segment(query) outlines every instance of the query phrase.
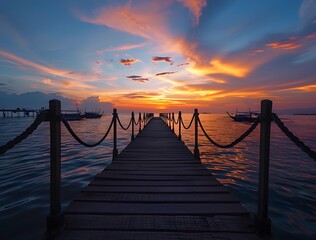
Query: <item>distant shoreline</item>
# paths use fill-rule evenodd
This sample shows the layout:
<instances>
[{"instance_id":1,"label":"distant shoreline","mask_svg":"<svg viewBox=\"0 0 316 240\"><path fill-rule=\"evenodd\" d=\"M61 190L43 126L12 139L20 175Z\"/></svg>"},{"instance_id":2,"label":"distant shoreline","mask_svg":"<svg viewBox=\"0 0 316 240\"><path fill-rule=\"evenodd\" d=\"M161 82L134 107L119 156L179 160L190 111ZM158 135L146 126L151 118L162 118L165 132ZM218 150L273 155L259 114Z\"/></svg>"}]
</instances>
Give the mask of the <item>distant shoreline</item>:
<instances>
[{"instance_id":1,"label":"distant shoreline","mask_svg":"<svg viewBox=\"0 0 316 240\"><path fill-rule=\"evenodd\" d=\"M316 113L309 113L311 114L307 113L295 113L292 115L316 115Z\"/></svg>"}]
</instances>

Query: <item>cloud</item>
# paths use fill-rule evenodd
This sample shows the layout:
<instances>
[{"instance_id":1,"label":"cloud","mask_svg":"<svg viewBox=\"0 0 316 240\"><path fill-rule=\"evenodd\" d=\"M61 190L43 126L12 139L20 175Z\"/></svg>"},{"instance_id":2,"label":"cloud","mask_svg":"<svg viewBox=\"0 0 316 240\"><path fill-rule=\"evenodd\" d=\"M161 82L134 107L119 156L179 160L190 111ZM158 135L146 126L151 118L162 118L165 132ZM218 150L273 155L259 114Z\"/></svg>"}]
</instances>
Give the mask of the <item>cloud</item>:
<instances>
[{"instance_id":1,"label":"cloud","mask_svg":"<svg viewBox=\"0 0 316 240\"><path fill-rule=\"evenodd\" d=\"M139 61L141 60L132 58L130 59L121 59L120 62L121 64L126 66L130 66L135 63L137 62L141 62Z\"/></svg>"},{"instance_id":2,"label":"cloud","mask_svg":"<svg viewBox=\"0 0 316 240\"><path fill-rule=\"evenodd\" d=\"M4 86L8 84L5 83L0 83L0 86Z\"/></svg>"},{"instance_id":3,"label":"cloud","mask_svg":"<svg viewBox=\"0 0 316 240\"><path fill-rule=\"evenodd\" d=\"M312 40L316 39L316 32L313 32L299 37L297 36L293 36L288 39L289 40L281 41L277 41L266 44L265 46L273 48L279 48L287 50L291 50L294 49L299 48L308 41L312 41Z\"/></svg>"},{"instance_id":4,"label":"cloud","mask_svg":"<svg viewBox=\"0 0 316 240\"><path fill-rule=\"evenodd\" d=\"M155 76L159 76L173 74L178 72L161 72L156 74L155 75Z\"/></svg>"},{"instance_id":5,"label":"cloud","mask_svg":"<svg viewBox=\"0 0 316 240\"><path fill-rule=\"evenodd\" d=\"M142 42L144 43L134 44L129 44L123 45L113 48L107 48L102 50L98 50L97 53L98 55L102 55L106 52L112 52L121 51L125 51L137 48L140 48L146 45L149 42Z\"/></svg>"},{"instance_id":6,"label":"cloud","mask_svg":"<svg viewBox=\"0 0 316 240\"><path fill-rule=\"evenodd\" d=\"M145 83L143 82L146 82L150 80L148 78L144 78L138 77L140 78L132 78L133 81Z\"/></svg>"},{"instance_id":7,"label":"cloud","mask_svg":"<svg viewBox=\"0 0 316 240\"><path fill-rule=\"evenodd\" d=\"M316 1L314 0L303 0L299 10L299 13L300 17L308 19L312 19L312 18L316 17Z\"/></svg>"},{"instance_id":8,"label":"cloud","mask_svg":"<svg viewBox=\"0 0 316 240\"><path fill-rule=\"evenodd\" d=\"M153 40L160 37L158 36L165 30L161 27L163 26L164 19L159 10L165 5L163 2L150 1L146 1L141 5L132 9L132 1L128 1L125 5L121 6L108 6L99 10L93 17L89 17L82 15L77 16L83 21L98 25L103 25L108 27L114 29L134 35L142 37L149 40Z\"/></svg>"},{"instance_id":9,"label":"cloud","mask_svg":"<svg viewBox=\"0 0 316 240\"><path fill-rule=\"evenodd\" d=\"M301 47L301 45L302 44L298 43L298 39L295 37L293 37L288 40L280 42L272 42L265 45L265 46L273 48L279 48L287 50L295 49Z\"/></svg>"},{"instance_id":10,"label":"cloud","mask_svg":"<svg viewBox=\"0 0 316 240\"><path fill-rule=\"evenodd\" d=\"M4 57L5 60L23 70L24 70L41 75L47 75L69 79L76 81L83 80L86 82L92 81L92 82L100 80L106 80L105 78L101 78L96 76L94 73L92 74L81 72L73 71L65 69L62 69L50 66L45 66L31 61L15 55L9 52L0 50L0 56Z\"/></svg>"},{"instance_id":11,"label":"cloud","mask_svg":"<svg viewBox=\"0 0 316 240\"><path fill-rule=\"evenodd\" d=\"M202 14L202 10L207 4L206 0L176 0L181 3L191 11L195 17L194 24L195 25L197 25L199 23L199 19Z\"/></svg>"},{"instance_id":12,"label":"cloud","mask_svg":"<svg viewBox=\"0 0 316 240\"><path fill-rule=\"evenodd\" d=\"M135 92L133 93L121 94L120 97L132 99L143 99L152 98L154 96L160 96L160 94L153 92Z\"/></svg>"},{"instance_id":13,"label":"cloud","mask_svg":"<svg viewBox=\"0 0 316 240\"><path fill-rule=\"evenodd\" d=\"M250 69L248 66L244 66L239 63L232 63L226 62L222 60L216 59L214 59L209 62L209 65L192 65L194 66L187 68L188 71L197 75L204 75L219 74L223 74L241 78L242 77L244 77L249 73Z\"/></svg>"},{"instance_id":14,"label":"cloud","mask_svg":"<svg viewBox=\"0 0 316 240\"><path fill-rule=\"evenodd\" d=\"M53 99L57 99L61 101L61 105L62 109L76 109L76 103L79 103L79 108L85 108L89 111L94 111L95 109L104 111L109 112L111 111L113 107L112 103L100 101L99 97L97 96L88 97L82 101L78 101L78 99L71 98L67 98L62 96L58 93L53 93L47 94L40 92L29 92L21 94L8 94L0 91L0 102L5 106L9 108L15 108L19 107L22 108L39 109L43 107L49 108L48 107L49 100Z\"/></svg>"},{"instance_id":15,"label":"cloud","mask_svg":"<svg viewBox=\"0 0 316 240\"><path fill-rule=\"evenodd\" d=\"M177 67L188 65L191 63L187 62L186 63L182 63L177 65Z\"/></svg>"},{"instance_id":16,"label":"cloud","mask_svg":"<svg viewBox=\"0 0 316 240\"><path fill-rule=\"evenodd\" d=\"M127 76L125 77L131 79L136 78L140 78L142 76L136 75L129 75L131 76Z\"/></svg>"},{"instance_id":17,"label":"cloud","mask_svg":"<svg viewBox=\"0 0 316 240\"><path fill-rule=\"evenodd\" d=\"M113 104L109 102L105 102L101 101L99 96L92 96L88 97L82 101L81 102L79 106L80 107L84 108L87 111L99 111L111 112L113 108Z\"/></svg>"},{"instance_id":18,"label":"cloud","mask_svg":"<svg viewBox=\"0 0 316 240\"><path fill-rule=\"evenodd\" d=\"M171 66L173 64L173 60L172 62L171 57L165 57L153 56L152 59L153 62L165 62L170 63Z\"/></svg>"},{"instance_id":19,"label":"cloud","mask_svg":"<svg viewBox=\"0 0 316 240\"><path fill-rule=\"evenodd\" d=\"M143 83L150 80L148 79L150 78L143 78L142 76L136 75L129 75L131 76L126 76L126 78L130 79L137 82L142 82Z\"/></svg>"}]
</instances>

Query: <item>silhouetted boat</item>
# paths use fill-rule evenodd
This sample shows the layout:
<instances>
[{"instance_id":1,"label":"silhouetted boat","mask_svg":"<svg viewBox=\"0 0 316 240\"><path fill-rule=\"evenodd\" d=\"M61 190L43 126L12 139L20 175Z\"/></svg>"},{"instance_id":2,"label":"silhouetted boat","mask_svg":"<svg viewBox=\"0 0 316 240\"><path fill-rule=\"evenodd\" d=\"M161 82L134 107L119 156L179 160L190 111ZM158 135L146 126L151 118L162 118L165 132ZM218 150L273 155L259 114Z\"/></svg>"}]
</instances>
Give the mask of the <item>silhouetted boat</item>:
<instances>
[{"instance_id":1,"label":"silhouetted boat","mask_svg":"<svg viewBox=\"0 0 316 240\"><path fill-rule=\"evenodd\" d=\"M248 111L250 112L236 112L236 114L234 116L227 112L227 113L234 121L243 122L254 122L258 117L259 113L255 112Z\"/></svg>"},{"instance_id":2,"label":"silhouetted boat","mask_svg":"<svg viewBox=\"0 0 316 240\"><path fill-rule=\"evenodd\" d=\"M102 113L98 112L85 112L84 114L84 118L90 119L93 118L93 119L96 118L101 118L103 114L103 111Z\"/></svg>"}]
</instances>

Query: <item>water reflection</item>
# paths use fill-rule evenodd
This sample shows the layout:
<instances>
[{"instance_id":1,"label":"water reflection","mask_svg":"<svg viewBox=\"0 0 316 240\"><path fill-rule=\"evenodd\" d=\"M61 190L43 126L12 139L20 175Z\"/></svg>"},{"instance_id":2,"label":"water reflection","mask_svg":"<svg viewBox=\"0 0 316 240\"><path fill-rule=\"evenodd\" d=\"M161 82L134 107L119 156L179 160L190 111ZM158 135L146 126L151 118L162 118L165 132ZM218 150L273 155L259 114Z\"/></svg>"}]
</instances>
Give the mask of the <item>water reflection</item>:
<instances>
[{"instance_id":1,"label":"water reflection","mask_svg":"<svg viewBox=\"0 0 316 240\"><path fill-rule=\"evenodd\" d=\"M45 229L45 220L49 210L49 148L48 123L42 123L34 134L6 154L0 157L1 166L0 171L0 223L1 233L5 236L12 235L11 239L36 239ZM277 232L281 239L310 238L315 235L316 211L316 180L315 173L316 163L299 150L273 123L272 128L270 184L270 207L269 211L273 224L273 230ZM234 148L226 149L220 149L210 144L199 130L199 137L201 160L214 174L217 178L234 192L241 197L246 207L251 211L256 212L258 168L259 127L252 134ZM99 172L111 162L113 141L111 131L108 138L99 146L94 148L86 148L77 143L63 127L62 132L62 189L63 207L67 206L70 200ZM222 144L226 144L231 142L249 128L249 124L234 122L225 115L215 114L200 114L201 121L207 131L214 140ZM282 119L288 127L312 148L316 150L316 116L282 116ZM69 123L79 136L89 143L93 143L101 138L109 125L112 116L106 116L99 119L92 119ZM6 143L26 128L34 120L30 118L0 119L0 144ZM118 147L120 152L129 143L131 132L119 130ZM186 130L182 129L182 138L188 147L193 151L194 145L194 134L192 129ZM128 125L130 114L120 115L121 122L124 126ZM182 114L186 127L192 118L192 114ZM178 126L175 124L175 132L178 133ZM136 126L135 135L139 131Z\"/></svg>"}]
</instances>

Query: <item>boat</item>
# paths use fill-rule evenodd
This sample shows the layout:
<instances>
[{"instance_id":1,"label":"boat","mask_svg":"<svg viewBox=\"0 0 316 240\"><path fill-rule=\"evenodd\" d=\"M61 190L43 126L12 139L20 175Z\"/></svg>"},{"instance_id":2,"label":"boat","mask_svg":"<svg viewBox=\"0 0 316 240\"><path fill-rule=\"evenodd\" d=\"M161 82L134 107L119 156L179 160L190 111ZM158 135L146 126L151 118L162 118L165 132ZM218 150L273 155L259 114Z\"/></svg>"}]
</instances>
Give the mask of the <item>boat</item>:
<instances>
[{"instance_id":1,"label":"boat","mask_svg":"<svg viewBox=\"0 0 316 240\"><path fill-rule=\"evenodd\" d=\"M234 116L228 112L227 111L228 116L232 118L234 121L243 122L252 122L256 121L257 117L258 119L259 114L258 112L254 112L251 111L247 112L236 112Z\"/></svg>"},{"instance_id":2,"label":"boat","mask_svg":"<svg viewBox=\"0 0 316 240\"><path fill-rule=\"evenodd\" d=\"M103 114L103 111L102 113L98 112L85 112L84 114L84 118L89 119L101 118Z\"/></svg>"}]
</instances>

